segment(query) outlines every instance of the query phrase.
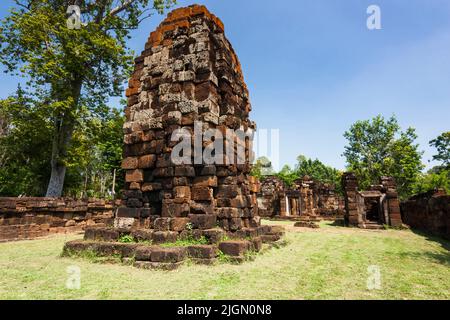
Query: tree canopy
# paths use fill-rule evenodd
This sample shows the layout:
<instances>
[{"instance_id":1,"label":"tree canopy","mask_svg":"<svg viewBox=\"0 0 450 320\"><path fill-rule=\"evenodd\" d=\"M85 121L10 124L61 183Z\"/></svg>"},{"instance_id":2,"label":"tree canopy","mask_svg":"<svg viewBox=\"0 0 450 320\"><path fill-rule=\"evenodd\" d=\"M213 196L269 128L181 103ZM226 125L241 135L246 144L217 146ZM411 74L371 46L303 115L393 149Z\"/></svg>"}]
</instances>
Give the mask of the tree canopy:
<instances>
[{"instance_id":1,"label":"tree canopy","mask_svg":"<svg viewBox=\"0 0 450 320\"><path fill-rule=\"evenodd\" d=\"M391 176L395 178L397 185L400 197L405 198L409 196L413 193L413 186L424 167L421 161L423 152L419 151L419 146L415 142L417 136L413 128L409 128L405 131L402 131L395 116L387 119L379 115L370 120L356 121L344 135L348 142L343 155L345 156L348 164L348 170L355 172L359 180L361 188L366 188L373 184L378 184L380 176Z\"/></svg>"},{"instance_id":2,"label":"tree canopy","mask_svg":"<svg viewBox=\"0 0 450 320\"><path fill-rule=\"evenodd\" d=\"M127 46L130 30L137 28L142 21L156 11L162 13L164 9L174 4L174 0L91 0L45 0L41 1L27 0L14 0L17 6L12 8L9 15L1 21L0 34L1 45L0 50L0 62L5 66L7 71L25 77L27 81L26 91L33 95L35 106L39 106L51 130L50 179L47 191L47 196L58 196L62 194L69 156L68 150L81 119L87 111L92 115L102 113L110 96L120 96L123 92L122 85L129 75L132 67L134 54ZM68 27L68 5L79 5L81 9L82 27L78 29Z\"/></svg>"},{"instance_id":3,"label":"tree canopy","mask_svg":"<svg viewBox=\"0 0 450 320\"><path fill-rule=\"evenodd\" d=\"M46 108L26 97L20 88L15 95L0 101L0 118L5 119L5 134L0 135L0 195L7 196L25 195L30 196L41 196L45 194L50 174L50 161L52 137L52 122L45 112ZM65 183L65 194L78 197L89 196L107 197L111 194L114 169L117 174L116 191L120 190L123 183L123 178L120 174L120 166L122 150L122 128L124 120L123 114L119 110L106 108L102 113L94 115L85 110L73 135L72 143L68 148L68 155L66 160L67 170L67 175Z\"/></svg>"},{"instance_id":4,"label":"tree canopy","mask_svg":"<svg viewBox=\"0 0 450 320\"><path fill-rule=\"evenodd\" d=\"M437 154L433 156L433 160L434 160L442 162L442 166L447 167L445 168L450 169L450 131L447 131L438 136L436 139L430 141L430 146L434 146L437 150Z\"/></svg>"}]
</instances>

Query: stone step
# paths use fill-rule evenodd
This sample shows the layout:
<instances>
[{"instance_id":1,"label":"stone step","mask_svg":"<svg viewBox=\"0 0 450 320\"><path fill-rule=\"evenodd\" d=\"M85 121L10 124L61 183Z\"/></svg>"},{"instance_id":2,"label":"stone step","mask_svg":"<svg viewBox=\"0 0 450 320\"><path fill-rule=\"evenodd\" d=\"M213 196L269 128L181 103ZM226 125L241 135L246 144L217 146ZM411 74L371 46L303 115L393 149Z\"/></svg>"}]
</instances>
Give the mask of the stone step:
<instances>
[{"instance_id":1,"label":"stone step","mask_svg":"<svg viewBox=\"0 0 450 320\"><path fill-rule=\"evenodd\" d=\"M365 229L377 230L384 229L383 225L375 222L367 222L363 225L365 225Z\"/></svg>"}]
</instances>

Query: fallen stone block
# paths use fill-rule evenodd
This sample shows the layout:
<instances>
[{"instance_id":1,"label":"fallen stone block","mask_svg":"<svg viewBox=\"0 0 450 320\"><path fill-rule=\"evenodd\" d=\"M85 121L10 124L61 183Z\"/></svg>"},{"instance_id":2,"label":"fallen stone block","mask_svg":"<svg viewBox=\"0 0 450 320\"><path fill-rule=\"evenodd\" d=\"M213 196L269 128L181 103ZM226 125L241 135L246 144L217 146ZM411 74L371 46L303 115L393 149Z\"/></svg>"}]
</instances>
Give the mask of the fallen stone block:
<instances>
[{"instance_id":1,"label":"fallen stone block","mask_svg":"<svg viewBox=\"0 0 450 320\"><path fill-rule=\"evenodd\" d=\"M272 235L267 234L259 236L261 237L263 243L268 243L277 241L281 239L282 238L278 235Z\"/></svg>"},{"instance_id":2,"label":"fallen stone block","mask_svg":"<svg viewBox=\"0 0 450 320\"><path fill-rule=\"evenodd\" d=\"M317 228L321 227L316 223L311 221L299 221L294 224L294 227L298 227L313 228Z\"/></svg>"}]
</instances>

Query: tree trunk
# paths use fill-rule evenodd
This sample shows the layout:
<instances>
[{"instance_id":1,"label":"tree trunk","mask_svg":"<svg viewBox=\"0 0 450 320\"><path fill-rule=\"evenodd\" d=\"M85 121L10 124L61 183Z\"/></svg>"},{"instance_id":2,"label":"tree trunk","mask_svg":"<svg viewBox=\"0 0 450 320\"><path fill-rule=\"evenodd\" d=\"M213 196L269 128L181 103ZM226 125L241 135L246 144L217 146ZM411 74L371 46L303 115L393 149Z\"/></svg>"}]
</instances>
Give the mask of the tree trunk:
<instances>
[{"instance_id":1,"label":"tree trunk","mask_svg":"<svg viewBox=\"0 0 450 320\"><path fill-rule=\"evenodd\" d=\"M46 197L61 197L63 190L66 171L66 166L64 162L67 152L67 148L71 141L76 119L74 115L78 104L81 92L82 82L80 79L71 83L71 92L73 100L73 110L69 110L61 113L55 123L55 132L52 144L51 167L51 175L47 190Z\"/></svg>"},{"instance_id":2,"label":"tree trunk","mask_svg":"<svg viewBox=\"0 0 450 320\"><path fill-rule=\"evenodd\" d=\"M46 197L60 197L62 194L63 189L66 170L66 166L65 165L61 165L55 164L56 165L52 165L52 168L51 175L47 190Z\"/></svg>"}]
</instances>

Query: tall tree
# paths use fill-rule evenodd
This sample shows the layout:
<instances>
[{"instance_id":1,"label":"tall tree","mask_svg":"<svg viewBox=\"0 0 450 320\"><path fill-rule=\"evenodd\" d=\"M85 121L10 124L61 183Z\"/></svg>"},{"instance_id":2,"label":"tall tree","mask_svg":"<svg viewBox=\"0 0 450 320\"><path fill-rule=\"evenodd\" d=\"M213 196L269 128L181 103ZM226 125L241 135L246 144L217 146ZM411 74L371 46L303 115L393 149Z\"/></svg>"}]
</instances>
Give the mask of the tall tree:
<instances>
[{"instance_id":1,"label":"tall tree","mask_svg":"<svg viewBox=\"0 0 450 320\"><path fill-rule=\"evenodd\" d=\"M9 72L16 72L27 78L27 91L31 92L51 116L52 129L51 174L47 190L47 196L60 196L62 192L67 168L68 149L84 107L96 114L110 96L119 96L123 90L121 85L131 72L133 53L126 47L126 41L129 37L130 30L137 28L141 22L155 11L161 13L166 8L174 4L174 0L46 0L39 1L29 0L15 0L17 6L11 9L10 14L1 21L0 34L1 45L0 52L0 62L4 64ZM69 5L80 5L82 15L82 25L80 29L72 28L68 20L67 10Z\"/></svg>"},{"instance_id":2,"label":"tall tree","mask_svg":"<svg viewBox=\"0 0 450 320\"><path fill-rule=\"evenodd\" d=\"M433 156L433 160L434 160L442 162L442 165L448 169L450 169L450 131L443 133L435 139L430 141L430 146L434 146L437 150L437 154Z\"/></svg>"},{"instance_id":3,"label":"tall tree","mask_svg":"<svg viewBox=\"0 0 450 320\"><path fill-rule=\"evenodd\" d=\"M47 109L23 94L19 87L17 94L8 98L0 101L0 118L5 119L7 124L5 134L0 135L0 195L7 196L16 196L20 195L37 196L45 195L46 189L50 175L50 157L53 127L50 116L45 113ZM122 128L124 121L123 113L118 110L104 106L103 111L97 114L92 114L86 107L82 110L77 126L74 131L71 144L68 148L66 162L67 170L64 189L64 195L107 197L112 189L113 172L117 171L116 191L120 188L123 183L120 168L122 148Z\"/></svg>"},{"instance_id":4,"label":"tall tree","mask_svg":"<svg viewBox=\"0 0 450 320\"><path fill-rule=\"evenodd\" d=\"M366 189L369 185L378 183L379 178L386 175L394 177L398 185L398 190L401 197L404 198L411 195L413 184L418 178L424 166L421 161L421 157L423 153L418 150L419 146L415 142L417 137L413 128L409 128L404 132L402 132L397 120L394 116L386 120L380 115L370 120L357 121L348 131L344 133L344 137L348 139L348 144L345 148L344 155L347 161L349 170L354 171L359 179L361 187Z\"/></svg>"}]
</instances>

